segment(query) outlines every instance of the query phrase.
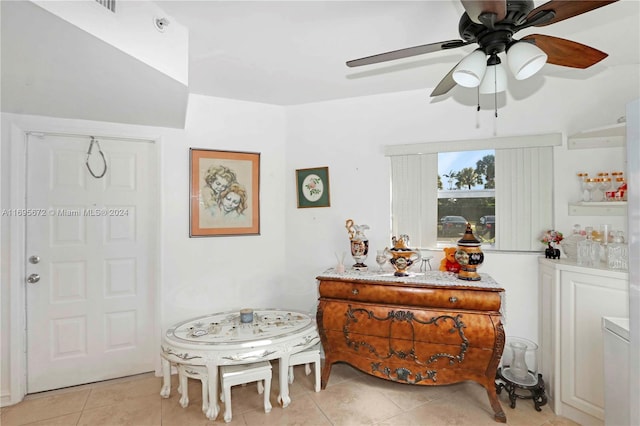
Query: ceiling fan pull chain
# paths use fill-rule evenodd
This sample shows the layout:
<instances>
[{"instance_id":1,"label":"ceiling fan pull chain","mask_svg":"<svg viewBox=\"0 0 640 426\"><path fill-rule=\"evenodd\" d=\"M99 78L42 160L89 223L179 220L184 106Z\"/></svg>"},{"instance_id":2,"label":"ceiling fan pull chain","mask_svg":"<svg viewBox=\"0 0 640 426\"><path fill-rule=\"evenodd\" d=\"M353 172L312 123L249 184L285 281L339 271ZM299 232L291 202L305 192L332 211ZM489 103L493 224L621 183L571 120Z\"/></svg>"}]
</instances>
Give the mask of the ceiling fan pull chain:
<instances>
[{"instance_id":1,"label":"ceiling fan pull chain","mask_svg":"<svg viewBox=\"0 0 640 426\"><path fill-rule=\"evenodd\" d=\"M477 88L477 111L479 112L481 108L480 105L480 98L479 85Z\"/></svg>"}]
</instances>

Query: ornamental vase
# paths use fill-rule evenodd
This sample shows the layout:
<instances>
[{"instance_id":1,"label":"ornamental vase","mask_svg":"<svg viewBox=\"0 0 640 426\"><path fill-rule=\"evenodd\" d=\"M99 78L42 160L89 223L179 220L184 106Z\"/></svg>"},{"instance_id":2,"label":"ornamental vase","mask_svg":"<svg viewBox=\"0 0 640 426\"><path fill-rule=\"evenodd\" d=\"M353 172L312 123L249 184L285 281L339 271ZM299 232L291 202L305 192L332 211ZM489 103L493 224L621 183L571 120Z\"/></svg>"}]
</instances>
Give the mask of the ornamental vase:
<instances>
[{"instance_id":1,"label":"ornamental vase","mask_svg":"<svg viewBox=\"0 0 640 426\"><path fill-rule=\"evenodd\" d=\"M390 249L385 247L385 254L390 257L389 261L395 270L394 275L400 277L408 276L410 274L406 271L412 266L420 261L421 255L419 251L411 249L407 247L408 237L409 236L403 235L398 239L393 237L392 242L394 243L394 247Z\"/></svg>"},{"instance_id":2,"label":"ornamental vase","mask_svg":"<svg viewBox=\"0 0 640 426\"><path fill-rule=\"evenodd\" d=\"M368 268L364 261L368 257L369 241L363 231L370 229L368 225L361 225L359 226L354 224L353 220L349 219L346 222L346 227L348 231L350 239L350 251L355 263L352 267L352 269L366 271Z\"/></svg>"},{"instance_id":3,"label":"ornamental vase","mask_svg":"<svg viewBox=\"0 0 640 426\"><path fill-rule=\"evenodd\" d=\"M455 258L460 266L460 270L458 273L458 279L470 281L477 281L481 279L480 275L476 271L479 266L483 263L484 255L480 247L481 243L473 234L470 224L467 224L466 230L464 236L457 242L458 250L456 251Z\"/></svg>"}]
</instances>

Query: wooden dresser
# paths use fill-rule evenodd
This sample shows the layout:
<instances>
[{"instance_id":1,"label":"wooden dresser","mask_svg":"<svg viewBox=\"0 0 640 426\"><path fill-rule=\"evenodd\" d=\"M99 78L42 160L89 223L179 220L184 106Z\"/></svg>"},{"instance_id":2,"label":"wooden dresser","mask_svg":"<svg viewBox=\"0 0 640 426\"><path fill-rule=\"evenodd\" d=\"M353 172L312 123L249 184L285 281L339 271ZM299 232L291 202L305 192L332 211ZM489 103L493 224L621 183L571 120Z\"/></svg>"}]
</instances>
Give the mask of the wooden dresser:
<instances>
[{"instance_id":1,"label":"wooden dresser","mask_svg":"<svg viewBox=\"0 0 640 426\"><path fill-rule=\"evenodd\" d=\"M496 393L495 376L505 342L501 311L503 291L487 274L481 274L482 280L473 282L459 280L453 275L436 271L417 274L412 277L395 277L391 274L351 271L341 275L329 270L318 277L320 298L317 314L318 327L326 358L322 371L322 389L326 387L333 362L345 362L371 375L392 381L418 385L437 386L470 380L478 383L486 389L496 422L507 422Z\"/></svg>"}]
</instances>

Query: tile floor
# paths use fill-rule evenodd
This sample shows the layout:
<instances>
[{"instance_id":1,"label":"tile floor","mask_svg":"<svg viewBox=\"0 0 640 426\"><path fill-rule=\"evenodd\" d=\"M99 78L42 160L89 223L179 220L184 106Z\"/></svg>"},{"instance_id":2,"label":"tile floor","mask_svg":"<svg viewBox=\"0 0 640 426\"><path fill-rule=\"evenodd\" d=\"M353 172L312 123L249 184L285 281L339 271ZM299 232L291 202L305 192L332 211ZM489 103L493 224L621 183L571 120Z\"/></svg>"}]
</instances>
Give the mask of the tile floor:
<instances>
[{"instance_id":1,"label":"tile floor","mask_svg":"<svg viewBox=\"0 0 640 426\"><path fill-rule=\"evenodd\" d=\"M289 389L292 401L289 407L282 409L276 402L278 390L277 362L275 361L271 394L272 412L264 414L262 396L258 394L254 384L232 387L233 425L381 425L397 426L412 425L496 425L484 388L473 382L438 387L414 386L395 383L369 376L345 364L334 364L327 388L319 393L314 392L313 375L305 376L303 366L295 366L295 380ZM200 426L224 424L222 412L215 421L208 420L201 411L202 400L200 381L189 380L190 405L183 409L178 403L177 376L172 376L171 398L164 399L159 396L162 379L150 373L127 378L30 395L22 403L0 409L0 426L24 425L57 426L77 425L98 426ZM572 421L554 415L547 404L540 412L535 412L531 400L518 400L515 410L510 408L507 395L503 392L500 397L509 425L577 425Z\"/></svg>"}]
</instances>

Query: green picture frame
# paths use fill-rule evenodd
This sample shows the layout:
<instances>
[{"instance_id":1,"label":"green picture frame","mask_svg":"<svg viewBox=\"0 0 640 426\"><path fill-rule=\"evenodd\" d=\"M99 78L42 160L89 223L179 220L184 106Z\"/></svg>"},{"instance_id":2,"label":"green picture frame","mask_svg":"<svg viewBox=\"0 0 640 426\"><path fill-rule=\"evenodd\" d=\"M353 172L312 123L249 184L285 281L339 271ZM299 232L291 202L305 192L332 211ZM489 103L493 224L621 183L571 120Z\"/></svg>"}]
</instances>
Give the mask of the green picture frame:
<instances>
[{"instance_id":1,"label":"green picture frame","mask_svg":"<svg viewBox=\"0 0 640 426\"><path fill-rule=\"evenodd\" d=\"M328 167L315 167L317 168L296 169L297 196L297 208L330 207L330 192L329 171Z\"/></svg>"}]
</instances>

